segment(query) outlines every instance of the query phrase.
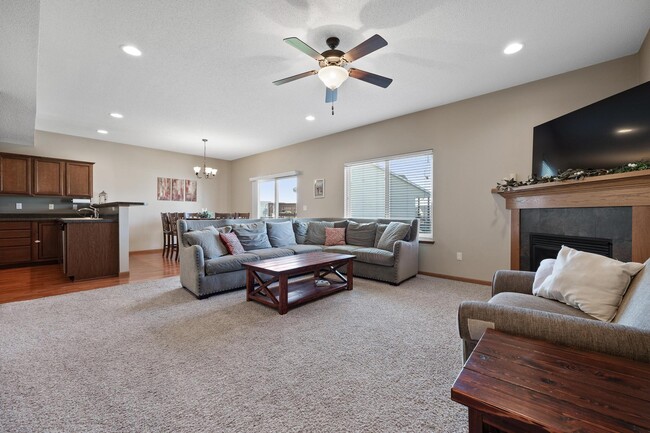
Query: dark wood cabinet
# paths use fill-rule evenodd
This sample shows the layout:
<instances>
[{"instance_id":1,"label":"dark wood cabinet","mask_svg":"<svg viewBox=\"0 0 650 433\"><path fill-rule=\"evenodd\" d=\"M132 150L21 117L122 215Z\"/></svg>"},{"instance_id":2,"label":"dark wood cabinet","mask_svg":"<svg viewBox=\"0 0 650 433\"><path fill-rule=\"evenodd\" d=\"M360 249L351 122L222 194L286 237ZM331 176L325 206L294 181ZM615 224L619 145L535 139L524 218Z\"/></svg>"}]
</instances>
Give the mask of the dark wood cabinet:
<instances>
[{"instance_id":1,"label":"dark wood cabinet","mask_svg":"<svg viewBox=\"0 0 650 433\"><path fill-rule=\"evenodd\" d=\"M0 154L0 194L10 194L31 195L31 180L32 158L27 156L10 154Z\"/></svg>"},{"instance_id":2,"label":"dark wood cabinet","mask_svg":"<svg viewBox=\"0 0 650 433\"><path fill-rule=\"evenodd\" d=\"M119 275L119 230L117 222L74 222L64 224L63 259L65 275L74 280L88 279Z\"/></svg>"},{"instance_id":3,"label":"dark wood cabinet","mask_svg":"<svg viewBox=\"0 0 650 433\"><path fill-rule=\"evenodd\" d=\"M32 222L32 261L59 261L62 257L62 227L60 222L50 221L42 221L38 222Z\"/></svg>"},{"instance_id":4,"label":"dark wood cabinet","mask_svg":"<svg viewBox=\"0 0 650 433\"><path fill-rule=\"evenodd\" d=\"M64 196L65 162L58 160L39 158L33 158L33 165L34 175L33 192L34 195L56 196Z\"/></svg>"},{"instance_id":5,"label":"dark wood cabinet","mask_svg":"<svg viewBox=\"0 0 650 433\"><path fill-rule=\"evenodd\" d=\"M5 194L31 196L53 196L83 198L93 198L93 169L94 163L15 154L0 153L0 195Z\"/></svg>"},{"instance_id":6,"label":"dark wood cabinet","mask_svg":"<svg viewBox=\"0 0 650 433\"><path fill-rule=\"evenodd\" d=\"M93 163L73 162L66 162L65 167L66 178L65 187L66 188L65 195L70 197L91 198L93 195Z\"/></svg>"},{"instance_id":7,"label":"dark wood cabinet","mask_svg":"<svg viewBox=\"0 0 650 433\"><path fill-rule=\"evenodd\" d=\"M0 265L14 265L30 263L32 259L31 230L31 223L28 221L21 221L19 222L0 222Z\"/></svg>"}]
</instances>

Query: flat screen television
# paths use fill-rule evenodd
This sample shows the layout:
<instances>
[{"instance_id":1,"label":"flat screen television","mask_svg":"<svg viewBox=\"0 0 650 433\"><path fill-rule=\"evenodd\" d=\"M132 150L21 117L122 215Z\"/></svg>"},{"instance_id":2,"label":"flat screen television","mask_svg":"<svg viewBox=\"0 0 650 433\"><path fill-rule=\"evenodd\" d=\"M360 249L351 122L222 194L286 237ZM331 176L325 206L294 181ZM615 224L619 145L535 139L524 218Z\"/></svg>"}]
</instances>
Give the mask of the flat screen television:
<instances>
[{"instance_id":1,"label":"flat screen television","mask_svg":"<svg viewBox=\"0 0 650 433\"><path fill-rule=\"evenodd\" d=\"M533 160L532 173L537 176L554 176L567 169L609 169L636 161L650 161L650 81L534 127L533 136Z\"/></svg>"}]
</instances>

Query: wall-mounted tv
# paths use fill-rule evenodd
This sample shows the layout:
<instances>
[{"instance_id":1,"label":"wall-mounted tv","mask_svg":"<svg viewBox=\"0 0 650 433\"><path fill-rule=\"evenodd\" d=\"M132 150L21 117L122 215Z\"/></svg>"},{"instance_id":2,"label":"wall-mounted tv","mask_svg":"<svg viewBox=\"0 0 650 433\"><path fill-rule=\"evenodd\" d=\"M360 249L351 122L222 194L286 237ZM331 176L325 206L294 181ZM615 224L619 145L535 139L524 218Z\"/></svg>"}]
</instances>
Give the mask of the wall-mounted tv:
<instances>
[{"instance_id":1,"label":"wall-mounted tv","mask_svg":"<svg viewBox=\"0 0 650 433\"><path fill-rule=\"evenodd\" d=\"M532 174L539 176L554 176L567 169L610 169L630 162L650 160L650 81L572 112L535 127L533 141L533 159Z\"/></svg>"}]
</instances>

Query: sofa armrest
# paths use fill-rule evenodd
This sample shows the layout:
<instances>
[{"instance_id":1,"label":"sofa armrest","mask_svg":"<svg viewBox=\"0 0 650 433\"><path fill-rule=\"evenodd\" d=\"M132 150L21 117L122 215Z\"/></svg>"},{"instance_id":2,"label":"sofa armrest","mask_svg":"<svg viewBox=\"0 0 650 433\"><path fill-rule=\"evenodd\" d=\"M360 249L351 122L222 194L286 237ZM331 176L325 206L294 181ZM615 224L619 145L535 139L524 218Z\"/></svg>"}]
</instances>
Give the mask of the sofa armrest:
<instances>
[{"instance_id":1,"label":"sofa armrest","mask_svg":"<svg viewBox=\"0 0 650 433\"><path fill-rule=\"evenodd\" d=\"M492 283L492 296L504 292L513 292L527 294L532 294L532 290L535 274L536 272L503 270L499 270L494 275Z\"/></svg>"},{"instance_id":2,"label":"sofa armrest","mask_svg":"<svg viewBox=\"0 0 650 433\"><path fill-rule=\"evenodd\" d=\"M200 246L196 245L185 247L181 245L179 248L180 276L181 284L186 288L198 294L200 279L205 276L205 265L203 249Z\"/></svg>"},{"instance_id":3,"label":"sofa armrest","mask_svg":"<svg viewBox=\"0 0 650 433\"><path fill-rule=\"evenodd\" d=\"M393 252L395 262L394 266L397 274L397 281L400 282L417 274L419 267L419 244L417 240L415 241L398 241L394 243Z\"/></svg>"},{"instance_id":4,"label":"sofa armrest","mask_svg":"<svg viewBox=\"0 0 650 433\"><path fill-rule=\"evenodd\" d=\"M650 330L643 329L571 316L534 310L518 307L490 304L486 302L474 301L464 301L458 308L458 325L461 338L470 344L479 340L486 328L493 328L507 333L546 341L579 349L600 352L644 362L650 362ZM470 354L465 353L465 360Z\"/></svg>"}]
</instances>

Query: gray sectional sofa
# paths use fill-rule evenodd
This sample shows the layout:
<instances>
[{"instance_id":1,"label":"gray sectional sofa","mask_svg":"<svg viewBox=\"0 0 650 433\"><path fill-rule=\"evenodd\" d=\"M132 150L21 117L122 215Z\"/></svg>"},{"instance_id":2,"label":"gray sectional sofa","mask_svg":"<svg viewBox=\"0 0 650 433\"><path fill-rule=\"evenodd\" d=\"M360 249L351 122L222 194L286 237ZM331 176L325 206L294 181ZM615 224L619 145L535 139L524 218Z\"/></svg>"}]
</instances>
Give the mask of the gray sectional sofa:
<instances>
[{"instance_id":1,"label":"gray sectional sofa","mask_svg":"<svg viewBox=\"0 0 650 433\"><path fill-rule=\"evenodd\" d=\"M245 287L246 274L242 264L248 262L305 253L321 251L356 255L354 266L354 276L389 282L396 285L418 273L418 220L384 219L295 218L297 219L179 220L178 225L180 268L180 277L182 286L199 298L225 291ZM214 242L219 233L235 233L245 251L240 254L229 254L222 242ZM345 244L325 246L325 231L327 227L345 229Z\"/></svg>"}]
</instances>

